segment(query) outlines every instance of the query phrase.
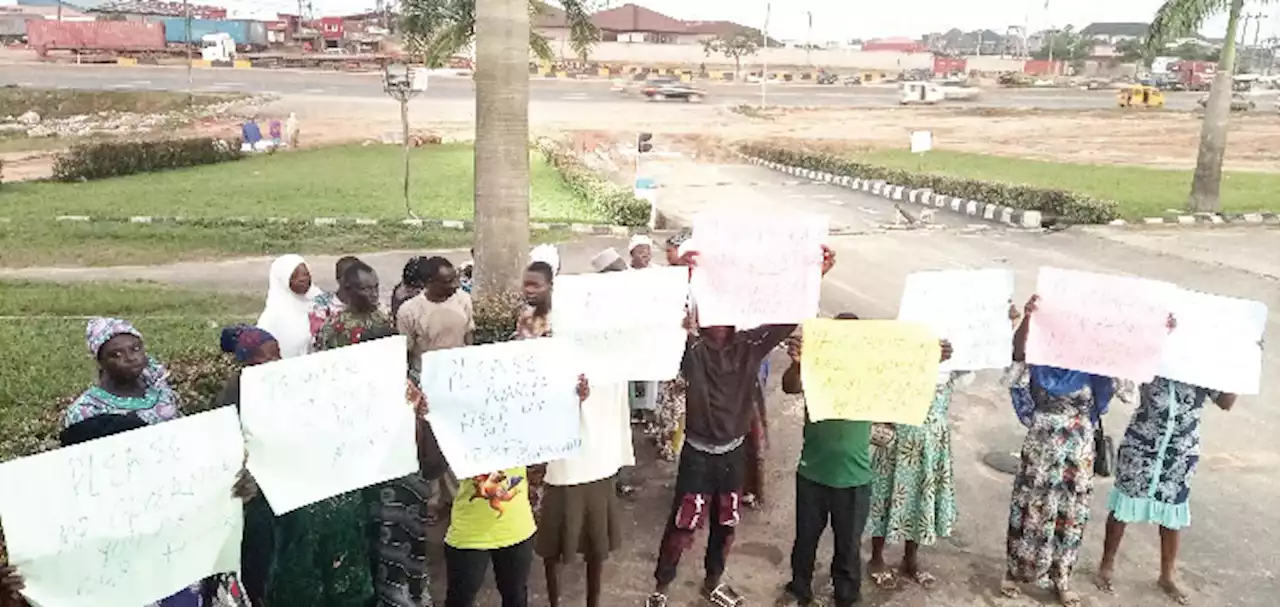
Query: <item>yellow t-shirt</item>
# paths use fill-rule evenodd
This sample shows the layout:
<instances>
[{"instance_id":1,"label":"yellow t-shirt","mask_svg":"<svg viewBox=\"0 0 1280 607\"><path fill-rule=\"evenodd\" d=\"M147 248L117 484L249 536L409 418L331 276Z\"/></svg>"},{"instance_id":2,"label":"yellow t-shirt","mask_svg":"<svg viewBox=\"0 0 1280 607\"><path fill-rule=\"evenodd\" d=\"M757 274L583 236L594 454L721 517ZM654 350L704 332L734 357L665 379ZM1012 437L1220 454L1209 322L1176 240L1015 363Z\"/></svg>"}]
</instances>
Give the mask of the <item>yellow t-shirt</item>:
<instances>
[{"instance_id":1,"label":"yellow t-shirt","mask_svg":"<svg viewBox=\"0 0 1280 607\"><path fill-rule=\"evenodd\" d=\"M482 550L500 549L515 545L532 537L537 529L529 499L528 473L526 467L517 467L498 472L459 480L459 488L452 506L451 522L444 541L448 546L459 549Z\"/></svg>"}]
</instances>

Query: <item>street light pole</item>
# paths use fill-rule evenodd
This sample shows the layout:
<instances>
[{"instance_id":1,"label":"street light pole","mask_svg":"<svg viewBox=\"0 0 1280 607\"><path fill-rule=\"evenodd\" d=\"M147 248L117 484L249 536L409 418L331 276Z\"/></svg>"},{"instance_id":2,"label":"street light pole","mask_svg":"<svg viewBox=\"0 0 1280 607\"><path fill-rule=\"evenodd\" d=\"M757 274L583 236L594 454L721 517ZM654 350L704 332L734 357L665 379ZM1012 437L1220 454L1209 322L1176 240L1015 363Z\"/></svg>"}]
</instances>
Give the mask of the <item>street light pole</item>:
<instances>
[{"instance_id":1,"label":"street light pole","mask_svg":"<svg viewBox=\"0 0 1280 607\"><path fill-rule=\"evenodd\" d=\"M410 136L408 106L410 100L425 89L425 82L414 83L414 71L406 64L389 64L384 67L384 92L394 99L399 102L402 127L403 161L403 197L407 218L418 219L411 209L410 190Z\"/></svg>"},{"instance_id":2,"label":"street light pole","mask_svg":"<svg viewBox=\"0 0 1280 607\"><path fill-rule=\"evenodd\" d=\"M194 105L192 50L192 17L190 4L190 0L183 0L183 8L185 24L185 31L188 89L188 105Z\"/></svg>"},{"instance_id":3,"label":"street light pole","mask_svg":"<svg viewBox=\"0 0 1280 607\"><path fill-rule=\"evenodd\" d=\"M762 32L763 36L762 45L763 46L762 55L761 90L761 100L760 105L763 110L767 104L768 59L769 40L768 29L770 17L771 3L766 2L766 13Z\"/></svg>"}]
</instances>

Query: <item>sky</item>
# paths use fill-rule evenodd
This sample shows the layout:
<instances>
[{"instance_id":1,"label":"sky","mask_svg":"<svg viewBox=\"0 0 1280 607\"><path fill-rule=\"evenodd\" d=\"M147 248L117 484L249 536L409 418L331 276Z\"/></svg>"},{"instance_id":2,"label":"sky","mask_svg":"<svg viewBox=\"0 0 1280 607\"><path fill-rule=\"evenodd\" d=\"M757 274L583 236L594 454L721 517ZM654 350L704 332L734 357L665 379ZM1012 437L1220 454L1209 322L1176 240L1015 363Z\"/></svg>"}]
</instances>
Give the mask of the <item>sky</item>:
<instances>
[{"instance_id":1,"label":"sky","mask_svg":"<svg viewBox=\"0 0 1280 607\"><path fill-rule=\"evenodd\" d=\"M640 0L635 3L679 19L692 20L728 20L759 28L765 23L766 1L771 1L769 32L773 38L804 40L808 37L807 13L813 13L812 38L815 42L897 36L916 38L926 33L958 28L966 31L985 28L1002 34L1011 25L1025 25L1032 31L1071 24L1079 28L1091 22L1148 22L1162 0L1050 0L1047 9L1044 0L977 0L966 2L951 0L894 0L875 9L865 8L873 3L849 0ZM311 0L317 14L339 14L371 9L376 0ZM211 3L235 7L297 11L297 0L210 0ZM1266 14L1262 21L1262 37L1280 33L1280 4L1270 7L1247 5L1246 12ZM1226 24L1226 16L1219 16L1208 23L1203 33L1211 37L1221 37ZM595 0L603 5L620 6L628 0Z\"/></svg>"}]
</instances>

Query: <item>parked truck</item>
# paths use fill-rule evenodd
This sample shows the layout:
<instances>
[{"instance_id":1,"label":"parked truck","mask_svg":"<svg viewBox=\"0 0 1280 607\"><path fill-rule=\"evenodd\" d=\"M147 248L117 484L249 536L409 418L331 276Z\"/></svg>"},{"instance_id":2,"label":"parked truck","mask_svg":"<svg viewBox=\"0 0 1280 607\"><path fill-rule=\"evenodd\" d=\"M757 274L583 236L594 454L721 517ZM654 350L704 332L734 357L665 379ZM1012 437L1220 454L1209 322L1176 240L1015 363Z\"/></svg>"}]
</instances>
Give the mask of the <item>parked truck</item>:
<instances>
[{"instance_id":1,"label":"parked truck","mask_svg":"<svg viewBox=\"0 0 1280 607\"><path fill-rule=\"evenodd\" d=\"M1171 66L1171 70L1177 74L1177 82L1186 90L1202 92L1210 90L1216 75L1217 63L1208 61L1181 61Z\"/></svg>"},{"instance_id":2,"label":"parked truck","mask_svg":"<svg viewBox=\"0 0 1280 607\"><path fill-rule=\"evenodd\" d=\"M164 40L170 44L180 45L191 44L200 47L206 36L217 34L227 34L240 52L252 52L267 49L268 39L266 23L258 21L236 20L191 19L189 33L186 18L164 18L159 20L164 29Z\"/></svg>"},{"instance_id":3,"label":"parked truck","mask_svg":"<svg viewBox=\"0 0 1280 607\"><path fill-rule=\"evenodd\" d=\"M132 21L93 21L81 22L46 20L27 21L27 32L28 46L36 50L40 57L46 56L49 51L66 50L82 53L101 53L117 55L130 55L165 52L165 28L161 24Z\"/></svg>"}]
</instances>

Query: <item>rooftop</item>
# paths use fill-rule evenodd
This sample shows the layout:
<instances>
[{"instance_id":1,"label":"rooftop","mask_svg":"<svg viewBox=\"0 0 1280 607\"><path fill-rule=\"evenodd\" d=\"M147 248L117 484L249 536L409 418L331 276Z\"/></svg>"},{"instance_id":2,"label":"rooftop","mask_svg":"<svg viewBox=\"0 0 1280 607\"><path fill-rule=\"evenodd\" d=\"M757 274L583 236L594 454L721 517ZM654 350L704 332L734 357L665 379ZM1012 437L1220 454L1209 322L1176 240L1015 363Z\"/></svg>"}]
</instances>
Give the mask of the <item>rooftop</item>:
<instances>
[{"instance_id":1,"label":"rooftop","mask_svg":"<svg viewBox=\"0 0 1280 607\"><path fill-rule=\"evenodd\" d=\"M1081 30L1080 34L1085 37L1110 36L1123 36L1140 37L1144 36L1148 33L1149 27L1149 23L1127 22L1099 22L1090 24Z\"/></svg>"},{"instance_id":2,"label":"rooftop","mask_svg":"<svg viewBox=\"0 0 1280 607\"><path fill-rule=\"evenodd\" d=\"M592 17L592 22L602 30L618 32L646 32L680 34L690 34L687 23L657 12L634 4L628 3L616 8L605 10L595 13Z\"/></svg>"}]
</instances>

